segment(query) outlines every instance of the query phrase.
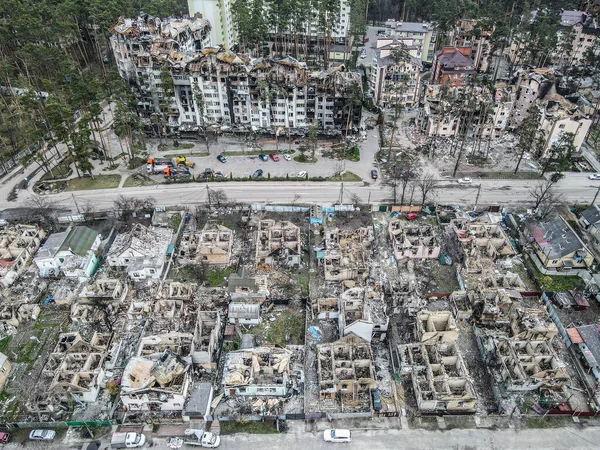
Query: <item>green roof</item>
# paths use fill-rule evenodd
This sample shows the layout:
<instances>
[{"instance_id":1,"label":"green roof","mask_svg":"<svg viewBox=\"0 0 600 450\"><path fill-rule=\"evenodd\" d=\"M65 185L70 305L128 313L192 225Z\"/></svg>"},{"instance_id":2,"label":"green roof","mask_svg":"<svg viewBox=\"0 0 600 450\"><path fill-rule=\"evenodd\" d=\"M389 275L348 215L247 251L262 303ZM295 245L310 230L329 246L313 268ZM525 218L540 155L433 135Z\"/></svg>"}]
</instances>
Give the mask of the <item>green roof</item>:
<instances>
[{"instance_id":1,"label":"green roof","mask_svg":"<svg viewBox=\"0 0 600 450\"><path fill-rule=\"evenodd\" d=\"M97 232L87 227L81 226L75 226L70 232L59 249L59 251L69 250L73 253L80 256L85 256L86 252L90 250L98 234Z\"/></svg>"}]
</instances>

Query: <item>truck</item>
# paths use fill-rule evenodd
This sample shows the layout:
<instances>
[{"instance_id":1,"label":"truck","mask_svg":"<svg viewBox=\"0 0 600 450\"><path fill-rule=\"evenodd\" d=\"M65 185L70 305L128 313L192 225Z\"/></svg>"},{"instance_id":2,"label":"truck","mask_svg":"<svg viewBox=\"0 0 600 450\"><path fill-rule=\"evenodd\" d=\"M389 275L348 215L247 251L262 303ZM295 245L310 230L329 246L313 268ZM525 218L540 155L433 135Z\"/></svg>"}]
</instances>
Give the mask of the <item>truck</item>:
<instances>
[{"instance_id":1,"label":"truck","mask_svg":"<svg viewBox=\"0 0 600 450\"><path fill-rule=\"evenodd\" d=\"M166 179L175 180L180 180L187 179L191 178L191 174L189 170L185 169L174 169L170 167L167 167L163 169L164 178Z\"/></svg>"},{"instance_id":2,"label":"truck","mask_svg":"<svg viewBox=\"0 0 600 450\"><path fill-rule=\"evenodd\" d=\"M111 444L111 448L115 449L126 448L136 448L143 447L146 442L146 437L144 434L135 432L116 432L112 434Z\"/></svg>"},{"instance_id":3,"label":"truck","mask_svg":"<svg viewBox=\"0 0 600 450\"><path fill-rule=\"evenodd\" d=\"M187 437L184 443L191 446L198 446L206 448L217 448L220 444L220 437L214 433L198 429L186 429L184 433Z\"/></svg>"},{"instance_id":4,"label":"truck","mask_svg":"<svg viewBox=\"0 0 600 450\"><path fill-rule=\"evenodd\" d=\"M187 160L186 157L182 156L178 156L174 158L173 159L173 164L176 166L182 166L194 168L195 167L195 163Z\"/></svg>"},{"instance_id":5,"label":"truck","mask_svg":"<svg viewBox=\"0 0 600 450\"><path fill-rule=\"evenodd\" d=\"M147 173L152 174L156 174L162 172L164 168L169 167L174 167L173 159L165 158L158 158L150 157L147 161Z\"/></svg>"}]
</instances>

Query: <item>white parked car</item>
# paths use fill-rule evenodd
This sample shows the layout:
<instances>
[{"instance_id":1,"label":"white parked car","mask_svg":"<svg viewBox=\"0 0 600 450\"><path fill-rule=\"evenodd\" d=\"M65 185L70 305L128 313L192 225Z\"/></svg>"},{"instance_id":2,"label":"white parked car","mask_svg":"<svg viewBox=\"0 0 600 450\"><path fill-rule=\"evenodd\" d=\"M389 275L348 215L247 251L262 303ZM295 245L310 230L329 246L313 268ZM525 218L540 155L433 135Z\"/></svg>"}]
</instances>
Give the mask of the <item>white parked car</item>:
<instances>
[{"instance_id":1,"label":"white parked car","mask_svg":"<svg viewBox=\"0 0 600 450\"><path fill-rule=\"evenodd\" d=\"M298 171L297 177L300 178L305 178L307 174L307 172L305 171L300 171L299 173Z\"/></svg>"},{"instance_id":2,"label":"white parked car","mask_svg":"<svg viewBox=\"0 0 600 450\"><path fill-rule=\"evenodd\" d=\"M327 442L340 442L347 443L351 442L352 438L352 434L350 430L344 429L328 429L324 431L324 440Z\"/></svg>"},{"instance_id":3,"label":"white parked car","mask_svg":"<svg viewBox=\"0 0 600 450\"><path fill-rule=\"evenodd\" d=\"M54 430L42 429L35 429L30 432L29 437L30 440L53 440L55 437L55 432Z\"/></svg>"},{"instance_id":4,"label":"white parked car","mask_svg":"<svg viewBox=\"0 0 600 450\"><path fill-rule=\"evenodd\" d=\"M600 180L600 173L595 173L597 174L592 174L587 177L591 180Z\"/></svg>"},{"instance_id":5,"label":"white parked car","mask_svg":"<svg viewBox=\"0 0 600 450\"><path fill-rule=\"evenodd\" d=\"M284 154L284 159L287 161L291 161L291 156L288 154Z\"/></svg>"},{"instance_id":6,"label":"white parked car","mask_svg":"<svg viewBox=\"0 0 600 450\"><path fill-rule=\"evenodd\" d=\"M466 177L458 180L458 183L461 184L471 184L473 180L470 178Z\"/></svg>"}]
</instances>

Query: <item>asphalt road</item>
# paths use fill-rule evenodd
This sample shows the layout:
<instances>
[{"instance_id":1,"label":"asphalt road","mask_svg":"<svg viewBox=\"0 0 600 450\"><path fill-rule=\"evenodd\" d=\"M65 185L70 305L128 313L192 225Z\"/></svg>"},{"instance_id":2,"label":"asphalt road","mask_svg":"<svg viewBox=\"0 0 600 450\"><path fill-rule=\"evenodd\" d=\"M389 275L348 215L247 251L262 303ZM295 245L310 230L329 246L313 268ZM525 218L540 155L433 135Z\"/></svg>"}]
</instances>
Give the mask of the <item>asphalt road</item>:
<instances>
[{"instance_id":1,"label":"asphalt road","mask_svg":"<svg viewBox=\"0 0 600 450\"><path fill-rule=\"evenodd\" d=\"M224 450L233 449L256 450L288 448L322 450L335 448L369 450L387 450L391 449L406 450L459 450L493 449L498 450L542 450L567 449L571 450L596 449L600 438L600 431L599 427L579 428L556 428L515 430L457 429L442 431L433 431L421 429L353 430L353 442L344 445L324 442L322 432L309 433L302 430L300 424L300 428L280 435L242 434L223 436L219 448ZM73 442L54 442L50 443L28 442L23 444L19 443L11 443L2 447L8 450L14 450L24 448L54 450L80 449L82 444ZM159 450L168 450L164 439L155 438L150 446L144 447ZM197 448L186 446L182 448Z\"/></svg>"},{"instance_id":2,"label":"asphalt road","mask_svg":"<svg viewBox=\"0 0 600 450\"><path fill-rule=\"evenodd\" d=\"M141 197L151 196L156 200L156 204L162 206L204 204L207 198L207 189L223 189L230 200L245 203L267 203L278 204L295 202L299 204L334 204L339 201L341 194L341 183L333 182L264 182L229 182L201 184L197 183L161 185L146 187L67 192L46 196L52 201L73 212L77 211L77 207L88 201L96 205L96 210L107 210L113 208L113 202L119 195ZM437 189L430 201L447 204L474 205L479 192L478 204L523 205L531 203L530 189L538 182L533 180L474 180L474 184L461 186L454 180L441 180ZM588 181L586 174L569 174L557 184L557 189L563 194L564 200L583 203L592 201L600 185L600 181ZM350 203L353 193L365 203L377 203L388 202L392 199L389 189L379 184L372 185L368 183L353 182L344 184L344 193L343 202ZM30 194L23 190L19 195L17 202L0 201L0 208L13 208L25 205ZM419 202L419 191L414 194L414 203Z\"/></svg>"}]
</instances>

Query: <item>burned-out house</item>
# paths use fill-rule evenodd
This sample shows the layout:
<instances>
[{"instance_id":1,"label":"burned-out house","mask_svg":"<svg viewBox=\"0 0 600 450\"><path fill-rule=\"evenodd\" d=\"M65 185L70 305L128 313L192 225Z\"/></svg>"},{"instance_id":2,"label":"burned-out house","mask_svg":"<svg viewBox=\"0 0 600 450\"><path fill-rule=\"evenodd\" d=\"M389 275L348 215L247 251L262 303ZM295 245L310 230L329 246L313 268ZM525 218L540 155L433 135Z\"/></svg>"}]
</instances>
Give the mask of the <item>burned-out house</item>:
<instances>
[{"instance_id":1,"label":"burned-out house","mask_svg":"<svg viewBox=\"0 0 600 450\"><path fill-rule=\"evenodd\" d=\"M213 223L207 223L201 231L184 231L181 238L178 255L178 261L181 265L190 264L229 265L231 257L233 241L233 232L229 228Z\"/></svg>"},{"instance_id":2,"label":"burned-out house","mask_svg":"<svg viewBox=\"0 0 600 450\"><path fill-rule=\"evenodd\" d=\"M389 323L389 318L386 311L386 305L383 297L383 293L370 288L363 288L355 287L347 290L340 295L339 302L339 311L338 320L340 336L345 336L352 333L368 342L373 339L377 339L381 340L385 339Z\"/></svg>"},{"instance_id":3,"label":"burned-out house","mask_svg":"<svg viewBox=\"0 0 600 450\"><path fill-rule=\"evenodd\" d=\"M375 388L376 384L370 343L353 333L351 333L332 343L321 344L317 345L319 384L319 400L339 400L346 410L358 404L360 409L369 409L370 402L369 398L371 389Z\"/></svg>"},{"instance_id":4,"label":"burned-out house","mask_svg":"<svg viewBox=\"0 0 600 450\"><path fill-rule=\"evenodd\" d=\"M79 333L64 333L59 336L58 342L48 359L42 371L42 377L49 380L48 391L51 398L59 398L66 395L71 396L78 401L91 403L95 402L104 381L104 372L103 365L112 338L112 334L105 334L95 332L89 342L85 341Z\"/></svg>"},{"instance_id":5,"label":"burned-out house","mask_svg":"<svg viewBox=\"0 0 600 450\"><path fill-rule=\"evenodd\" d=\"M258 223L256 242L256 263L258 267L275 266L295 267L300 265L301 259L301 235L300 228L291 222L287 221L277 221L270 219L262 219Z\"/></svg>"},{"instance_id":6,"label":"burned-out house","mask_svg":"<svg viewBox=\"0 0 600 450\"><path fill-rule=\"evenodd\" d=\"M371 228L363 227L353 230L333 228L325 228L325 236L321 248L317 250L317 262L324 267L324 277L326 281L347 281L351 280L360 284L364 283L369 274L369 270L367 264L367 252L371 246L373 241L373 232Z\"/></svg>"},{"instance_id":7,"label":"burned-out house","mask_svg":"<svg viewBox=\"0 0 600 450\"><path fill-rule=\"evenodd\" d=\"M36 226L20 224L0 230L0 284L6 287L11 286L16 280L26 269L30 261L39 248L42 240L45 238L46 234L44 230Z\"/></svg>"},{"instance_id":8,"label":"burned-out house","mask_svg":"<svg viewBox=\"0 0 600 450\"><path fill-rule=\"evenodd\" d=\"M164 268L167 251L170 244L173 232L167 228L147 227L138 223L128 232L117 235L106 256L109 267L124 270L132 280L138 281L150 278L159 278Z\"/></svg>"},{"instance_id":9,"label":"burned-out house","mask_svg":"<svg viewBox=\"0 0 600 450\"><path fill-rule=\"evenodd\" d=\"M190 363L169 349L165 349L161 354L153 354L147 357L137 356L130 359L125 367L122 378L120 396L124 407L129 413L142 412L163 412L182 411L190 386L190 376L189 371Z\"/></svg>"},{"instance_id":10,"label":"burned-out house","mask_svg":"<svg viewBox=\"0 0 600 450\"><path fill-rule=\"evenodd\" d=\"M461 414L476 412L477 404L477 397L469 373L462 356L455 342L451 340L447 341L436 341L402 345L397 346L398 357L401 362L401 373L410 373L419 411L423 413Z\"/></svg>"},{"instance_id":11,"label":"burned-out house","mask_svg":"<svg viewBox=\"0 0 600 450\"><path fill-rule=\"evenodd\" d=\"M515 255L515 251L508 237L500 225L496 223L478 222L457 219L452 221L452 226L460 243L464 259L464 265L467 271L478 273L483 271L488 267L493 266L494 262L500 259Z\"/></svg>"},{"instance_id":12,"label":"burned-out house","mask_svg":"<svg viewBox=\"0 0 600 450\"><path fill-rule=\"evenodd\" d=\"M226 396L263 396L282 397L294 392L299 393L303 389L304 379L304 346L288 346L284 348L268 346L240 349L226 354L223 375L223 386Z\"/></svg>"},{"instance_id":13,"label":"burned-out house","mask_svg":"<svg viewBox=\"0 0 600 450\"><path fill-rule=\"evenodd\" d=\"M426 224L413 224L401 218L390 221L388 229L393 248L394 255L397 260L414 259L430 259L439 257L440 250L440 246L434 233L433 226Z\"/></svg>"}]
</instances>

